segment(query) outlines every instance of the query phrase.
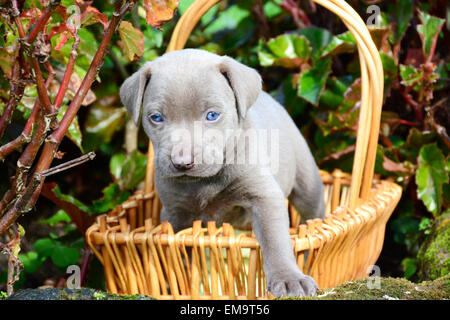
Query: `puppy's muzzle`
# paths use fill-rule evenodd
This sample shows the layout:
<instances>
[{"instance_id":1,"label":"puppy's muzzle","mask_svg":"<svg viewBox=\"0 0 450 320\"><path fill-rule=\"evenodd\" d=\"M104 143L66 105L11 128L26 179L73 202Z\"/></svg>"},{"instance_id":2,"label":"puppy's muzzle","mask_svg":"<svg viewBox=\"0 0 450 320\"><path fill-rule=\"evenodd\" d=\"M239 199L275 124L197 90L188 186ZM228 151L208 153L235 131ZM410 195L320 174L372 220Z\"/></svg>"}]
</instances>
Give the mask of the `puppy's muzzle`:
<instances>
[{"instance_id":1,"label":"puppy's muzzle","mask_svg":"<svg viewBox=\"0 0 450 320\"><path fill-rule=\"evenodd\" d=\"M187 171L193 168L194 167L194 163L193 161L188 163L182 163L184 162L177 163L172 160L171 160L173 167L178 171L182 172Z\"/></svg>"}]
</instances>

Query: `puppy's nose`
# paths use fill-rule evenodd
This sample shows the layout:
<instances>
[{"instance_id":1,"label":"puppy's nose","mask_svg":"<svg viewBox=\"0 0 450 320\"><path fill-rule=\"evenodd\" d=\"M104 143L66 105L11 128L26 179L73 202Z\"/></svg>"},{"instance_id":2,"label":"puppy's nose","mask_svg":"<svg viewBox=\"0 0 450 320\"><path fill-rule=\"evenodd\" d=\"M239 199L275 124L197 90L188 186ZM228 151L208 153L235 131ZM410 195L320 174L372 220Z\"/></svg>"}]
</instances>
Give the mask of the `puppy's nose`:
<instances>
[{"instance_id":1,"label":"puppy's nose","mask_svg":"<svg viewBox=\"0 0 450 320\"><path fill-rule=\"evenodd\" d=\"M172 161L171 160L173 167L179 171L186 171L192 169L194 166L194 162L186 163L176 163Z\"/></svg>"}]
</instances>

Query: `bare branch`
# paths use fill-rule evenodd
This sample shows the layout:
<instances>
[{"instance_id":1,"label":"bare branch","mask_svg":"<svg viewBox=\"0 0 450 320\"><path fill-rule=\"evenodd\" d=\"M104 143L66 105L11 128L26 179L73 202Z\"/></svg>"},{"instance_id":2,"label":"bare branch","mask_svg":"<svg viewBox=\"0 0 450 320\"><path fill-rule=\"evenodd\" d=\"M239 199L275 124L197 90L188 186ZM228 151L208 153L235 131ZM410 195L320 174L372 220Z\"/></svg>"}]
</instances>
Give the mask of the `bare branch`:
<instances>
[{"instance_id":1,"label":"bare branch","mask_svg":"<svg viewBox=\"0 0 450 320\"><path fill-rule=\"evenodd\" d=\"M47 131L47 125L44 126L40 125L37 131L41 131L36 133L31 142L27 148L31 148L32 151L28 152L27 157L24 162L18 161L18 165L25 165L22 171L22 177L16 176L17 181L16 186L18 196L13 205L10 205L6 211L0 218L0 234L4 233L15 220L23 213L28 211L33 207L39 196L45 177L42 173L48 170L60 144L79 109L83 101L98 73L104 61L110 41L120 22L127 11L132 8L135 0L130 1L116 0L114 7L114 12L112 17L104 31L103 38L87 72L70 105L56 129L50 136L45 139L45 143L40 157L35 168L35 174L32 179L24 189L24 185L18 185L24 181L24 173L28 172L29 168L28 164L33 160L36 155L37 150L33 149L40 145L41 141ZM49 114L45 114L40 121L48 121ZM35 135L37 144L33 144ZM5 209L8 206L4 205Z\"/></svg>"},{"instance_id":2,"label":"bare branch","mask_svg":"<svg viewBox=\"0 0 450 320\"><path fill-rule=\"evenodd\" d=\"M33 174L36 176L45 177L46 177L66 170L84 163L86 162L94 159L96 155L95 152L92 151L87 154L81 156L77 158L51 168L41 172Z\"/></svg>"},{"instance_id":3,"label":"bare branch","mask_svg":"<svg viewBox=\"0 0 450 320\"><path fill-rule=\"evenodd\" d=\"M9 95L10 96L7 105L0 118L0 139L1 139L7 127L11 120L12 114L22 98L24 92L25 86L23 81L21 81L21 74L20 65L18 61L16 60L13 66L12 72L12 76L10 81L11 83L11 87Z\"/></svg>"}]
</instances>

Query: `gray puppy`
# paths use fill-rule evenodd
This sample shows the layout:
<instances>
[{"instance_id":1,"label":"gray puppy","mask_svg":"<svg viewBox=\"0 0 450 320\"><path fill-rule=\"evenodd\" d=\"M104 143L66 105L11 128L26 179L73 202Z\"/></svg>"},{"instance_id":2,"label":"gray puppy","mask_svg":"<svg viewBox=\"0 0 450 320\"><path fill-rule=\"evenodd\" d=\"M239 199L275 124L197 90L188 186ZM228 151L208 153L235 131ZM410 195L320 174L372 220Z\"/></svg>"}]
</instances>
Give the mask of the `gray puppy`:
<instances>
[{"instance_id":1,"label":"gray puppy","mask_svg":"<svg viewBox=\"0 0 450 320\"><path fill-rule=\"evenodd\" d=\"M297 268L289 235L289 217L285 200L287 196L301 215L302 220L324 217L325 209L322 180L312 155L303 137L285 109L266 93L262 91L261 77L256 71L226 56L222 57L202 50L186 49L168 53L145 65L125 81L120 90L121 99L138 125L142 119L143 128L153 143L155 152L155 184L163 205L161 220L170 222L176 231L189 227L194 220L228 222L239 227L252 226L262 250L269 291L276 297L291 295L314 295L317 289L316 282ZM246 158L239 162L239 155L247 155L269 145L271 149L271 157L262 156L264 161L253 162ZM270 132L271 141L261 143L253 141L252 132Z\"/></svg>"}]
</instances>

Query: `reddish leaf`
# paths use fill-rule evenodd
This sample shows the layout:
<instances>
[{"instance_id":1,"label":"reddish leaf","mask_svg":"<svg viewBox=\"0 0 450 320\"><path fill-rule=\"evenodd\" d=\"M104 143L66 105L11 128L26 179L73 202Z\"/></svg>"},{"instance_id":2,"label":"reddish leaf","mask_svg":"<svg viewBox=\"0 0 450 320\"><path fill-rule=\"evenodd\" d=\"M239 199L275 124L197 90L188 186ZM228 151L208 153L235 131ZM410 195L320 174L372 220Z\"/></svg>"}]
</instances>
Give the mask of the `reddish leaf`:
<instances>
[{"instance_id":1,"label":"reddish leaf","mask_svg":"<svg viewBox=\"0 0 450 320\"><path fill-rule=\"evenodd\" d=\"M385 156L383 156L383 167L386 171L393 172L411 172L401 164L393 161L387 157Z\"/></svg>"},{"instance_id":2,"label":"reddish leaf","mask_svg":"<svg viewBox=\"0 0 450 320\"><path fill-rule=\"evenodd\" d=\"M67 8L65 6L61 5L59 5L55 11L57 13L60 15L63 21L66 21L67 17Z\"/></svg>"},{"instance_id":3,"label":"reddish leaf","mask_svg":"<svg viewBox=\"0 0 450 320\"><path fill-rule=\"evenodd\" d=\"M75 72L73 72L69 81L69 85L68 88L67 95L71 100L73 97L80 87L83 79L81 79L79 75ZM89 89L81 105L83 106L87 106L94 102L97 99L95 94L92 89Z\"/></svg>"},{"instance_id":4,"label":"reddish leaf","mask_svg":"<svg viewBox=\"0 0 450 320\"><path fill-rule=\"evenodd\" d=\"M37 19L42 15L41 10L35 7L31 7L31 8L25 11L21 14L21 18L26 19Z\"/></svg>"},{"instance_id":5,"label":"reddish leaf","mask_svg":"<svg viewBox=\"0 0 450 320\"><path fill-rule=\"evenodd\" d=\"M2 69L3 73L6 75L10 76L11 74L12 67L13 61L14 56L7 51L6 49L2 48L0 48L0 69Z\"/></svg>"},{"instance_id":6,"label":"reddish leaf","mask_svg":"<svg viewBox=\"0 0 450 320\"><path fill-rule=\"evenodd\" d=\"M29 19L28 23L26 24L25 29L27 30L32 26L34 25L41 15L43 13L37 8L33 7L23 12L21 16L22 19Z\"/></svg>"},{"instance_id":7,"label":"reddish leaf","mask_svg":"<svg viewBox=\"0 0 450 320\"><path fill-rule=\"evenodd\" d=\"M417 68L419 68L421 64L425 61L425 57L423 52L421 49L413 48L408 48L406 52L407 52L406 58L404 64L407 65L411 65Z\"/></svg>"},{"instance_id":8,"label":"reddish leaf","mask_svg":"<svg viewBox=\"0 0 450 320\"><path fill-rule=\"evenodd\" d=\"M135 58L139 58L143 55L144 49L144 36L142 32L138 29L134 28L132 24L126 21L122 21L118 29L119 34L122 41L118 43L124 55L131 61L135 60Z\"/></svg>"},{"instance_id":9,"label":"reddish leaf","mask_svg":"<svg viewBox=\"0 0 450 320\"><path fill-rule=\"evenodd\" d=\"M343 156L351 153L354 152L355 148L355 145L353 144L343 150L333 153L321 160L324 161L328 161L332 159L337 160L338 160Z\"/></svg>"},{"instance_id":10,"label":"reddish leaf","mask_svg":"<svg viewBox=\"0 0 450 320\"><path fill-rule=\"evenodd\" d=\"M143 4L146 11L146 22L156 28L161 28L162 24L172 19L173 16L179 4L179 0L143 0Z\"/></svg>"},{"instance_id":11,"label":"reddish leaf","mask_svg":"<svg viewBox=\"0 0 450 320\"><path fill-rule=\"evenodd\" d=\"M81 14L81 24L82 26L86 26L91 25L96 23L100 23L105 27L107 26L108 20L107 16L94 7L90 6L88 6L85 11Z\"/></svg>"},{"instance_id":12,"label":"reddish leaf","mask_svg":"<svg viewBox=\"0 0 450 320\"><path fill-rule=\"evenodd\" d=\"M68 39L72 37L73 31L68 25L64 24L60 24L57 26L55 26L51 28L50 33L48 37L50 38L56 35L61 34L56 46L55 47L56 50L60 50L65 44Z\"/></svg>"},{"instance_id":13,"label":"reddish leaf","mask_svg":"<svg viewBox=\"0 0 450 320\"><path fill-rule=\"evenodd\" d=\"M346 110L347 109L354 108L361 100L361 78L357 78L347 90L345 91L343 104Z\"/></svg>"}]
</instances>

